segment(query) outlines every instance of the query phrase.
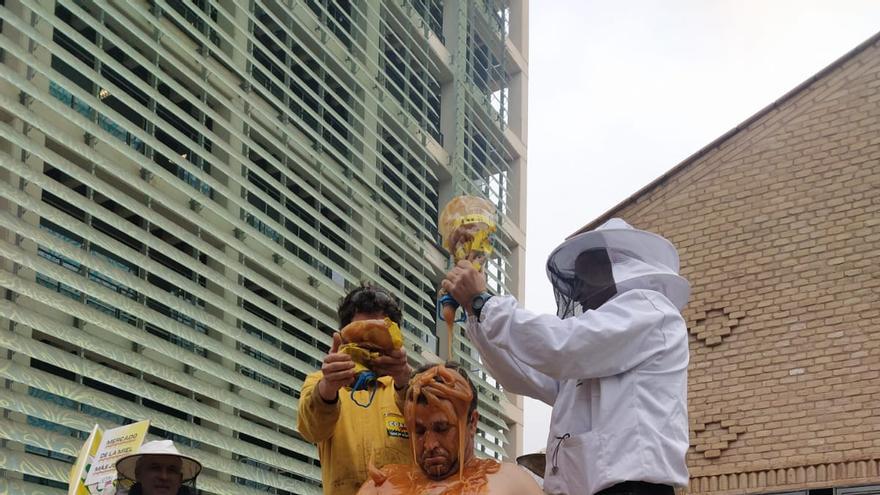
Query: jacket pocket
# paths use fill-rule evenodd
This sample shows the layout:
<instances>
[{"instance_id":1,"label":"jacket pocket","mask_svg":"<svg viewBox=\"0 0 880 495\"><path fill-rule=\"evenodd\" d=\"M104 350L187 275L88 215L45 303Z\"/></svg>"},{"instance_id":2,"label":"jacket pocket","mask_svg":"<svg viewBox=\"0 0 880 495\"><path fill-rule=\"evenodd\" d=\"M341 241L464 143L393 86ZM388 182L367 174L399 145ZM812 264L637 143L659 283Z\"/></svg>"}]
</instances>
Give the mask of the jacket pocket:
<instances>
[{"instance_id":1,"label":"jacket pocket","mask_svg":"<svg viewBox=\"0 0 880 495\"><path fill-rule=\"evenodd\" d=\"M589 493L589 488L596 485L597 481L603 478L604 466L604 453L600 435L593 431L567 436L563 434L556 437L559 441L558 446L553 444L547 454L550 467L546 471L547 477L544 481L544 489L546 493L556 495L577 495Z\"/></svg>"}]
</instances>

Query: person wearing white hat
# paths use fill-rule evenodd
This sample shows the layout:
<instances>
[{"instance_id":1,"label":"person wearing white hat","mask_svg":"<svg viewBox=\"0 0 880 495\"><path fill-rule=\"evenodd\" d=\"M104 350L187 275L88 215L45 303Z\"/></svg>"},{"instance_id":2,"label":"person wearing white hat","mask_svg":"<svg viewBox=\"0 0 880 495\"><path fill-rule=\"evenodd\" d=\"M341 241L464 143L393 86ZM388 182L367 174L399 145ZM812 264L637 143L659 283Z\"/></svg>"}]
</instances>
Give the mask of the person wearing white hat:
<instances>
[{"instance_id":1,"label":"person wearing white hat","mask_svg":"<svg viewBox=\"0 0 880 495\"><path fill-rule=\"evenodd\" d=\"M120 458L116 464L118 479L133 483L129 489L128 495L196 495L195 480L202 468L201 463L194 459L180 453L176 448L171 440L159 440L143 443L136 453Z\"/></svg>"},{"instance_id":2,"label":"person wearing white hat","mask_svg":"<svg viewBox=\"0 0 880 495\"><path fill-rule=\"evenodd\" d=\"M556 294L557 315L537 314L521 308L512 296L493 296L486 291L486 277L467 263L460 263L449 272L441 285L468 312L467 333L489 371L507 391L536 398L552 406L543 488L547 494L652 494L673 495L675 486L686 486L689 480L685 457L689 445L687 411L687 372L689 356L686 324L680 313L689 297L689 283L678 274L679 260L674 246L662 236L633 228L623 220L614 218L594 230L571 237L553 251L547 261L547 272Z\"/></svg>"}]
</instances>

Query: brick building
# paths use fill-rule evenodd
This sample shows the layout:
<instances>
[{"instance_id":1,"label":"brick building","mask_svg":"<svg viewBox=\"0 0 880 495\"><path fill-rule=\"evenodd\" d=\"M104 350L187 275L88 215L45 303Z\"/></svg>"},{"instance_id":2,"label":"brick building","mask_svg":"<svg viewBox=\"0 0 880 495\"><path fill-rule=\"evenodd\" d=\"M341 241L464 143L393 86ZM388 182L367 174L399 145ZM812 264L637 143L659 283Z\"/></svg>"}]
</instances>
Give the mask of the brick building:
<instances>
[{"instance_id":1,"label":"brick building","mask_svg":"<svg viewBox=\"0 0 880 495\"><path fill-rule=\"evenodd\" d=\"M690 493L709 494L757 493L844 494L880 494L880 210L880 33L583 228L590 230L612 216L622 217L637 227L661 233L679 248L683 273L692 283L692 298L685 312L691 339L689 399L691 449L687 458L691 476Z\"/></svg>"}]
</instances>

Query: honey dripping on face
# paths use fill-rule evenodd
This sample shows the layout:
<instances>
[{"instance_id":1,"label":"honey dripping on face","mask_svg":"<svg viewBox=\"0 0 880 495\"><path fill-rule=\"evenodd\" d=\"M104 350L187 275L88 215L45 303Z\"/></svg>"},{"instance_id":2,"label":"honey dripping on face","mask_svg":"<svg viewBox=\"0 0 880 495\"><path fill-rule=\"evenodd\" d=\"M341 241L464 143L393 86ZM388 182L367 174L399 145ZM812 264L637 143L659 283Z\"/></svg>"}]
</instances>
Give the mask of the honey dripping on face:
<instances>
[{"instance_id":1,"label":"honey dripping on face","mask_svg":"<svg viewBox=\"0 0 880 495\"><path fill-rule=\"evenodd\" d=\"M411 441L414 457L423 469L421 456L426 448L433 448L435 442L448 456L453 451L458 450L458 483L465 482L464 468L472 454L467 443L471 434L469 421L471 417L468 413L473 396L472 389L466 380L458 371L439 365L419 374L411 380L405 407L406 421L411 432L421 431L421 434L411 434ZM436 424L456 425L456 431L446 433L447 427L443 427L440 432L432 430ZM433 440L431 445L425 445L429 437Z\"/></svg>"}]
</instances>

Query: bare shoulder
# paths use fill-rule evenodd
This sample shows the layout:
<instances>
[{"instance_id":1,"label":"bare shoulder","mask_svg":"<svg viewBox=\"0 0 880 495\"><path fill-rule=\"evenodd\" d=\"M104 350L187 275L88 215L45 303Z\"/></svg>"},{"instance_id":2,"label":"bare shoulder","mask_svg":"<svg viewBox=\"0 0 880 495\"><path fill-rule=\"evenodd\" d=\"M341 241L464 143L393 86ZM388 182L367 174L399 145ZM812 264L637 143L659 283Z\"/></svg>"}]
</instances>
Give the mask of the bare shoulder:
<instances>
[{"instance_id":1,"label":"bare shoulder","mask_svg":"<svg viewBox=\"0 0 880 495\"><path fill-rule=\"evenodd\" d=\"M521 467L515 464L506 462L501 464L500 470L495 474L490 488L493 493L501 493L513 495L541 495L543 492L531 475Z\"/></svg>"}]
</instances>

